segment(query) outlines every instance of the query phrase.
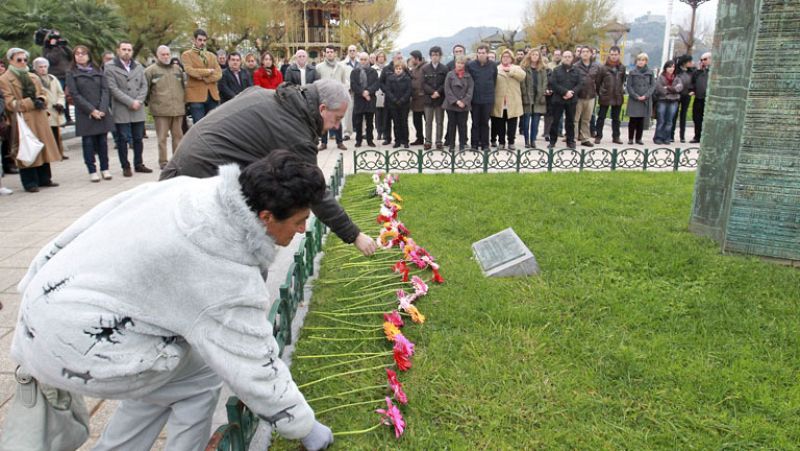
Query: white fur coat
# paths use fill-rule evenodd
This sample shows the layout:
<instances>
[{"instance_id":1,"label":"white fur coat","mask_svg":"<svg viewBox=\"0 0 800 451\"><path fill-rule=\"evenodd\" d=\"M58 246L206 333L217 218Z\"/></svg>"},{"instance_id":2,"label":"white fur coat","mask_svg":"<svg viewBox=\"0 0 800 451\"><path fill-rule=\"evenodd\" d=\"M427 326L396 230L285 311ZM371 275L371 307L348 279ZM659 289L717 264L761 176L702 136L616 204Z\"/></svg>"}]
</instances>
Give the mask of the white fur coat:
<instances>
[{"instance_id":1,"label":"white fur coat","mask_svg":"<svg viewBox=\"0 0 800 451\"><path fill-rule=\"evenodd\" d=\"M279 434L291 439L302 438L311 431L315 415L297 388L286 365L278 358L278 347L267 319L268 299L261 271L269 267L276 253L275 244L245 202L238 182L239 170L236 165L220 167L220 176L204 179L181 177L165 182L146 184L106 200L75 222L38 254L18 288L23 295L11 356L43 383L94 397L124 399L140 396L167 382L191 346L251 409L267 420L274 419Z\"/></svg>"}]
</instances>

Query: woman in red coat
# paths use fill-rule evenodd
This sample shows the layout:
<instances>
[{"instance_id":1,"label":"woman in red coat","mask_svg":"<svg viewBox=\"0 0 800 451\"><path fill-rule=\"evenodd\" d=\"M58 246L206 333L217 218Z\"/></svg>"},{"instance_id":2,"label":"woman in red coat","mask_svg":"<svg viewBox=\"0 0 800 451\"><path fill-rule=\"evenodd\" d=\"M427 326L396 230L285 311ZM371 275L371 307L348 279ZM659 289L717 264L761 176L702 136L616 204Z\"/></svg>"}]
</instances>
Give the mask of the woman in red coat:
<instances>
[{"instance_id":1,"label":"woman in red coat","mask_svg":"<svg viewBox=\"0 0 800 451\"><path fill-rule=\"evenodd\" d=\"M283 81L283 77L277 66L275 66L272 54L268 52L264 52L262 56L261 67L254 72L254 85L260 86L266 89L270 89L275 90Z\"/></svg>"}]
</instances>

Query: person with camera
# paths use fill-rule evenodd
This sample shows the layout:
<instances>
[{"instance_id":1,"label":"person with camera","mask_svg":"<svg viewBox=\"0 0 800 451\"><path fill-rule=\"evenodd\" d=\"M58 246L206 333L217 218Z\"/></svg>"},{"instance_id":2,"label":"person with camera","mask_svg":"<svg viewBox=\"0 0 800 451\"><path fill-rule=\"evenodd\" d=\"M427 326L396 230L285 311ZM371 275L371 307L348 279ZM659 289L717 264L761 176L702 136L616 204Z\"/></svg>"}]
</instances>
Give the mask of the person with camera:
<instances>
[{"instance_id":1,"label":"person with camera","mask_svg":"<svg viewBox=\"0 0 800 451\"><path fill-rule=\"evenodd\" d=\"M24 190L33 193L38 192L40 187L54 187L59 185L52 181L49 162L61 160L59 152L51 130L47 115L47 99L38 77L30 75L28 66L29 52L20 48L11 48L7 53L6 57L10 64L8 70L0 78L0 90L4 96L6 112L10 115L11 123L12 155L16 156L19 149L20 137L18 132L17 113L20 113L33 135L44 145L32 163L27 164L17 159L17 165Z\"/></svg>"},{"instance_id":2,"label":"person with camera","mask_svg":"<svg viewBox=\"0 0 800 451\"><path fill-rule=\"evenodd\" d=\"M64 115L66 108L64 107L65 101L65 95L61 85L56 77L48 73L49 63L47 59L43 57L39 57L33 60L33 69L41 82L47 99L47 110L50 126L62 160L68 159L68 156L64 155L64 149L60 131L60 127L65 124Z\"/></svg>"},{"instance_id":3,"label":"person with camera","mask_svg":"<svg viewBox=\"0 0 800 451\"><path fill-rule=\"evenodd\" d=\"M61 86L62 90L65 88L66 79L66 75L70 68L72 56L72 52L68 45L67 39L63 38L58 30L50 30L46 36L43 47L43 57L47 59L49 63L49 73L57 79ZM64 100L61 101L66 121L65 125L75 125L70 115L68 103Z\"/></svg>"}]
</instances>

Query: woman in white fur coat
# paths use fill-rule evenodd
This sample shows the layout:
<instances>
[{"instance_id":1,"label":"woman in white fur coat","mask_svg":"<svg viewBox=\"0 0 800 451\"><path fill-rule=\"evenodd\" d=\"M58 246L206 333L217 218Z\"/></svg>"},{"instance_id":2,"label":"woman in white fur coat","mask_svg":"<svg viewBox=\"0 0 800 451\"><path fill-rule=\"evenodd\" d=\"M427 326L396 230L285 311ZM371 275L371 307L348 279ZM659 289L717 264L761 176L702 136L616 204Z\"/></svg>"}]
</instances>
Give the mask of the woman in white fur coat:
<instances>
[{"instance_id":1,"label":"woman in white fur coat","mask_svg":"<svg viewBox=\"0 0 800 451\"><path fill-rule=\"evenodd\" d=\"M167 450L203 450L209 437L212 417L223 381L264 420L286 438L302 440L306 449L323 449L334 441L330 429L318 422L278 354L278 347L267 319L268 299L262 274L271 264L279 246L287 246L295 234L304 232L311 204L320 200L326 189L321 170L285 151L275 151L241 171L235 164L221 167L218 177L203 179L180 177L166 182L145 184L105 201L75 222L38 254L18 288L23 297L11 354L22 370L44 384L88 396L123 400L97 444L96 450L149 449L166 423L168 433Z\"/></svg>"}]
</instances>

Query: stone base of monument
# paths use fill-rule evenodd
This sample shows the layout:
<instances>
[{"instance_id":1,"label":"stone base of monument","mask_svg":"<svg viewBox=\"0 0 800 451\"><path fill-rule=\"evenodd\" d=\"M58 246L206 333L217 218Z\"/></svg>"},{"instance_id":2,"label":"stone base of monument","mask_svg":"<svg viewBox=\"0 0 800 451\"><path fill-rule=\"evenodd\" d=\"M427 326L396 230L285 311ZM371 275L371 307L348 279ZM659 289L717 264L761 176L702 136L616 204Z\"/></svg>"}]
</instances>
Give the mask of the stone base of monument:
<instances>
[{"instance_id":1,"label":"stone base of monument","mask_svg":"<svg viewBox=\"0 0 800 451\"><path fill-rule=\"evenodd\" d=\"M533 253L525 245L511 227L472 244L473 252L480 265L485 276L490 277L506 277L538 275L541 271Z\"/></svg>"}]
</instances>

